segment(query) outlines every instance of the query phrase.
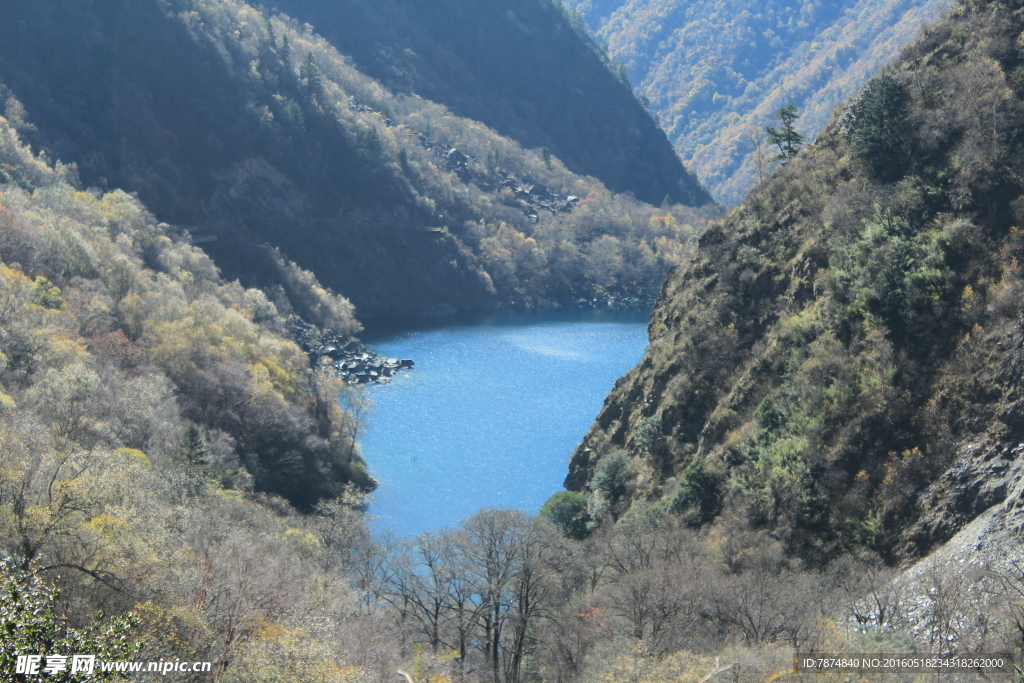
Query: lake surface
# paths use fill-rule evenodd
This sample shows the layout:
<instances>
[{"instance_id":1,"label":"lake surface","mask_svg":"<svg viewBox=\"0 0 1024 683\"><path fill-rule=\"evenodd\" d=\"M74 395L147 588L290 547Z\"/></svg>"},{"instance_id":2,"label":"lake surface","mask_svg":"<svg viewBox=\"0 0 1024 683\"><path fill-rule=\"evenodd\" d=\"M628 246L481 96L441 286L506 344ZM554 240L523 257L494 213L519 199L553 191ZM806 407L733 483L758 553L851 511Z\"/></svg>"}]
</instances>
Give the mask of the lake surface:
<instances>
[{"instance_id":1,"label":"lake surface","mask_svg":"<svg viewBox=\"0 0 1024 683\"><path fill-rule=\"evenodd\" d=\"M570 455L594 420L614 382L640 360L647 346L646 324L649 312L556 311L531 314L509 314L398 332L371 328L365 338L375 351L386 357L415 359L415 370L397 375L392 384L369 388L374 404L361 444L371 474L380 482L369 510L375 530L391 529L403 537L456 524L485 507L511 507L535 514L548 497L562 488Z\"/></svg>"}]
</instances>

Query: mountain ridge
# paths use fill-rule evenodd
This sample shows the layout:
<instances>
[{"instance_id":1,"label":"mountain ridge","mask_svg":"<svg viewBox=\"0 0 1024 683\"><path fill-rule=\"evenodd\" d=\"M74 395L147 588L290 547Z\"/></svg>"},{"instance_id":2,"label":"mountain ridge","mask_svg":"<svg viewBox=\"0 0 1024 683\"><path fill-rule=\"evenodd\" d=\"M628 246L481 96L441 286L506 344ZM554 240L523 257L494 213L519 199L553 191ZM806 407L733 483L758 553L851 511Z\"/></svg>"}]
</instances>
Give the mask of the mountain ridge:
<instances>
[{"instance_id":1,"label":"mountain ridge","mask_svg":"<svg viewBox=\"0 0 1024 683\"><path fill-rule=\"evenodd\" d=\"M414 94L395 94L360 72L325 39L285 15L267 15L239 0L152 0L128 4L97 0L68 9L59 3L13 2L2 31L0 70L5 102L15 102L26 114L25 137L55 158L76 163L85 185L133 190L161 220L190 230L228 276L277 293L282 305L288 294L271 249L315 273L322 283L350 299L364 316L534 306L544 300L566 303L652 295L685 241L715 209L693 210L674 205L662 210L606 189L595 179L570 173L558 159L530 149Z\"/></svg>"},{"instance_id":2,"label":"mountain ridge","mask_svg":"<svg viewBox=\"0 0 1024 683\"><path fill-rule=\"evenodd\" d=\"M641 364L619 382L572 460L566 487L592 496L591 513L681 515L695 525L735 515L786 540L791 551L815 561L857 548L880 551L892 560L917 556L943 542L982 511L1006 498L1023 438L1019 416L1021 338L1016 300L1021 226L1019 128L1024 95L1021 47L1013 41L1024 19L1020 2L966 2L905 49L900 60L872 79L835 117L815 144L777 170L724 220L705 231L691 260L671 273L651 318L649 352Z\"/></svg>"},{"instance_id":3,"label":"mountain ridge","mask_svg":"<svg viewBox=\"0 0 1024 683\"><path fill-rule=\"evenodd\" d=\"M639 200L659 206L665 201L695 206L711 203L711 198L683 166L665 136L626 85L609 70L597 45L591 45L589 35L573 27L557 3L518 0L499 4L447 0L428 4L406 0L325 2L317 0L285 0L276 5L302 21L308 21L354 61L360 69L396 92L414 93L447 106L458 115L479 121L530 149L543 149L562 160L571 172L598 177L612 192L632 192Z\"/></svg>"},{"instance_id":4,"label":"mountain ridge","mask_svg":"<svg viewBox=\"0 0 1024 683\"><path fill-rule=\"evenodd\" d=\"M707 0L693 4L669 0L632 0L595 5L589 2L576 3L612 56L623 64L638 91L648 98L687 165L712 189L718 200L735 205L768 169L774 152L765 145L763 127L772 124L775 111L788 104L796 104L803 115L797 126L812 139L827 123L835 106L850 97L860 85L892 58L928 23L938 18L948 1L859 0L836 3L755 2L748 3Z\"/></svg>"}]
</instances>

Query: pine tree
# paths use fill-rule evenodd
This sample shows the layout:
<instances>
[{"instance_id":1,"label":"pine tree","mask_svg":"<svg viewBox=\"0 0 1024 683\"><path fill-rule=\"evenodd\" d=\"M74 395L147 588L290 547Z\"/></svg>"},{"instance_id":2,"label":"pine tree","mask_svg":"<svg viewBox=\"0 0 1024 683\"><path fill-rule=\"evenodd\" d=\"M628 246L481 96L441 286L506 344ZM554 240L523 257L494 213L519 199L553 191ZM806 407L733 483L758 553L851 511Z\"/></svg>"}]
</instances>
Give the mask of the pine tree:
<instances>
[{"instance_id":1,"label":"pine tree","mask_svg":"<svg viewBox=\"0 0 1024 683\"><path fill-rule=\"evenodd\" d=\"M777 128L770 126L765 127L770 143L779 146L780 153L773 160L787 160L796 156L806 137L795 130L794 123L800 116L795 105L790 104L779 109L775 114L775 119L782 122L782 128Z\"/></svg>"},{"instance_id":2,"label":"pine tree","mask_svg":"<svg viewBox=\"0 0 1024 683\"><path fill-rule=\"evenodd\" d=\"M300 68L300 79L305 86L309 94L315 96L320 96L323 91L323 86L319 69L314 60L312 53L309 51Z\"/></svg>"},{"instance_id":3,"label":"pine tree","mask_svg":"<svg viewBox=\"0 0 1024 683\"><path fill-rule=\"evenodd\" d=\"M202 466L207 464L207 458L209 452L206 446L206 442L200 429L195 424L191 424L186 431L178 450L178 457L189 466Z\"/></svg>"},{"instance_id":4,"label":"pine tree","mask_svg":"<svg viewBox=\"0 0 1024 683\"><path fill-rule=\"evenodd\" d=\"M280 50L280 59L285 66L290 69L291 51L290 43L287 35L285 35L282 40L282 44Z\"/></svg>"}]
</instances>

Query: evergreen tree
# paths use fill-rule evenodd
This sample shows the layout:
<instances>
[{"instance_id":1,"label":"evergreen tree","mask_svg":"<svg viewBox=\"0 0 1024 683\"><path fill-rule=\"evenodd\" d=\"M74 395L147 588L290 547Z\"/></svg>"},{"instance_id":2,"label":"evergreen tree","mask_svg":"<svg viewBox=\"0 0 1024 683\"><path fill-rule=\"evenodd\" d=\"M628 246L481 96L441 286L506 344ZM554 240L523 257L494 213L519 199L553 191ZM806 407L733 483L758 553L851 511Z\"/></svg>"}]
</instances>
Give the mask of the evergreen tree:
<instances>
[{"instance_id":1,"label":"evergreen tree","mask_svg":"<svg viewBox=\"0 0 1024 683\"><path fill-rule=\"evenodd\" d=\"M265 28L267 35L267 39L272 48L276 46L276 36L273 27L269 18L265 18Z\"/></svg>"},{"instance_id":2,"label":"evergreen tree","mask_svg":"<svg viewBox=\"0 0 1024 683\"><path fill-rule=\"evenodd\" d=\"M300 68L300 79L309 94L315 96L321 96L323 91L323 86L320 72L311 52L307 52L307 55Z\"/></svg>"},{"instance_id":3,"label":"evergreen tree","mask_svg":"<svg viewBox=\"0 0 1024 683\"><path fill-rule=\"evenodd\" d=\"M890 74L882 74L868 82L847 106L840 120L840 130L850 139L852 156L867 167L875 178L884 182L894 182L904 175L907 162L904 143L907 136L908 96L902 83Z\"/></svg>"},{"instance_id":4,"label":"evergreen tree","mask_svg":"<svg viewBox=\"0 0 1024 683\"><path fill-rule=\"evenodd\" d=\"M191 424L186 431L178 450L178 457L189 466L202 466L207 464L207 458L209 451L206 446L206 442L200 429L195 424Z\"/></svg>"},{"instance_id":5,"label":"evergreen tree","mask_svg":"<svg viewBox=\"0 0 1024 683\"><path fill-rule=\"evenodd\" d=\"M374 126L371 126L358 132L356 136L356 140L358 148L377 159L381 156L383 149L379 134Z\"/></svg>"},{"instance_id":6,"label":"evergreen tree","mask_svg":"<svg viewBox=\"0 0 1024 683\"><path fill-rule=\"evenodd\" d=\"M287 34L283 38L280 50L280 59L285 66L290 69L291 49L290 43Z\"/></svg>"},{"instance_id":7,"label":"evergreen tree","mask_svg":"<svg viewBox=\"0 0 1024 683\"><path fill-rule=\"evenodd\" d=\"M488 151L485 164L488 174L492 177L496 175L501 168L503 159L502 153L498 150L491 149L493 150Z\"/></svg>"},{"instance_id":8,"label":"evergreen tree","mask_svg":"<svg viewBox=\"0 0 1024 683\"><path fill-rule=\"evenodd\" d=\"M769 143L779 146L780 154L776 156L774 160L785 160L795 157L803 143L805 136L795 130L794 123L796 119L800 118L795 105L790 104L779 109L775 114L775 119L783 123L780 129L769 125L765 129L769 138Z\"/></svg>"}]
</instances>

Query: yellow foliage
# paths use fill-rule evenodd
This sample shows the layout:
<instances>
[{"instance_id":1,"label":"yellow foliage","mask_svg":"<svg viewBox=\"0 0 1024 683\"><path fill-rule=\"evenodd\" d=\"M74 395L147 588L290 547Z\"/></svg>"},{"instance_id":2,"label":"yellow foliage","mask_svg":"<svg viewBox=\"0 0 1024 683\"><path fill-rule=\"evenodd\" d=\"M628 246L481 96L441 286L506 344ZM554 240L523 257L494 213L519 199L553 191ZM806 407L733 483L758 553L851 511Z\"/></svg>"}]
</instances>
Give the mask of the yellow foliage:
<instances>
[{"instance_id":1,"label":"yellow foliage","mask_svg":"<svg viewBox=\"0 0 1024 683\"><path fill-rule=\"evenodd\" d=\"M148 652L163 658L173 655L197 660L195 644L204 642L209 636L209 626L198 612L183 604L170 606L148 601L135 606L132 611L140 623L138 629L146 643Z\"/></svg>"},{"instance_id":2,"label":"yellow foliage","mask_svg":"<svg viewBox=\"0 0 1024 683\"><path fill-rule=\"evenodd\" d=\"M212 494L233 502L239 502L245 499L242 492L235 489L223 489L218 486L211 490Z\"/></svg>"},{"instance_id":3,"label":"yellow foliage","mask_svg":"<svg viewBox=\"0 0 1024 683\"><path fill-rule=\"evenodd\" d=\"M124 520L118 518L108 513L104 513L93 518L84 526L94 531L107 540L114 540L120 537L130 529L130 525Z\"/></svg>"},{"instance_id":4,"label":"yellow foliage","mask_svg":"<svg viewBox=\"0 0 1024 683\"><path fill-rule=\"evenodd\" d=\"M233 666L228 668L224 680L230 683L367 683L371 680L370 672L338 661L337 657L320 639L302 630L278 623L265 623L242 646Z\"/></svg>"},{"instance_id":5,"label":"yellow foliage","mask_svg":"<svg viewBox=\"0 0 1024 683\"><path fill-rule=\"evenodd\" d=\"M140 463L148 468L152 469L152 463L148 455L144 452L140 450L131 448L120 448L115 451L115 454L128 460Z\"/></svg>"},{"instance_id":6,"label":"yellow foliage","mask_svg":"<svg viewBox=\"0 0 1024 683\"><path fill-rule=\"evenodd\" d=\"M319 539L312 533L295 528L290 528L285 532L284 536L287 543L297 554L308 557L312 557L320 553L322 545Z\"/></svg>"}]
</instances>

